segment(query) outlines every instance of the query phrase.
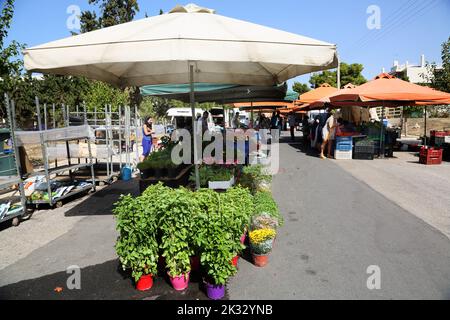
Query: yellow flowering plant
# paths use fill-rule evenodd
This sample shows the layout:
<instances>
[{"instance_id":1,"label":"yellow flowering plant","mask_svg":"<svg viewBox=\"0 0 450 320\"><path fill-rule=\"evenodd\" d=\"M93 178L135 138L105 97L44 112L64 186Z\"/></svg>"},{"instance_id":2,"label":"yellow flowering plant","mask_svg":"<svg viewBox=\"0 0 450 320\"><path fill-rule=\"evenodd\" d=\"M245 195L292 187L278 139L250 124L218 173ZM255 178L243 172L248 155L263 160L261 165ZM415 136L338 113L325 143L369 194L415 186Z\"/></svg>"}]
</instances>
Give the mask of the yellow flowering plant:
<instances>
[{"instance_id":1,"label":"yellow flowering plant","mask_svg":"<svg viewBox=\"0 0 450 320\"><path fill-rule=\"evenodd\" d=\"M257 230L251 231L249 235L250 239L250 246L253 253L261 255L268 254L272 249L273 241L276 235L276 231L272 229L259 229Z\"/></svg>"}]
</instances>

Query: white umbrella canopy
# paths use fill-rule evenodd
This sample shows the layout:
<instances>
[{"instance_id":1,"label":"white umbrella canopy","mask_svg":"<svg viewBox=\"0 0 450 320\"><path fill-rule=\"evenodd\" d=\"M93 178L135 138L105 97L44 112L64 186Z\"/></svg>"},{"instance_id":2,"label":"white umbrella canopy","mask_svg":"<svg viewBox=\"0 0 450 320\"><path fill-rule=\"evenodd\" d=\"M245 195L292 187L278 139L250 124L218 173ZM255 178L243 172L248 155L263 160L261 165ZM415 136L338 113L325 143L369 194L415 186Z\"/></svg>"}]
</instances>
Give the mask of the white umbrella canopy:
<instances>
[{"instance_id":1,"label":"white umbrella canopy","mask_svg":"<svg viewBox=\"0 0 450 320\"><path fill-rule=\"evenodd\" d=\"M107 82L119 86L137 86L172 83L176 84L189 82L189 65L194 63L195 75L195 82L252 85L275 85L297 76L308 73L337 67L338 63L335 45L306 37L215 14L209 9L197 9L188 6L175 8L171 13L135 21L71 37L26 49L24 53L25 68L30 71L66 75L78 75Z\"/></svg>"},{"instance_id":2,"label":"white umbrella canopy","mask_svg":"<svg viewBox=\"0 0 450 320\"><path fill-rule=\"evenodd\" d=\"M77 75L103 81L120 87L162 84L190 84L190 98L192 114L195 108L194 82L201 83L211 83L270 86L280 84L287 80L303 74L338 67L338 59L335 45L317 40L239 20L214 14L214 10L189 5L185 7L178 6L167 14L135 21L71 37L30 48L24 51L25 68L29 71L66 75ZM200 186L197 153L199 142L194 138L194 158L197 190ZM192 116L192 126L196 133L196 121Z\"/></svg>"}]
</instances>

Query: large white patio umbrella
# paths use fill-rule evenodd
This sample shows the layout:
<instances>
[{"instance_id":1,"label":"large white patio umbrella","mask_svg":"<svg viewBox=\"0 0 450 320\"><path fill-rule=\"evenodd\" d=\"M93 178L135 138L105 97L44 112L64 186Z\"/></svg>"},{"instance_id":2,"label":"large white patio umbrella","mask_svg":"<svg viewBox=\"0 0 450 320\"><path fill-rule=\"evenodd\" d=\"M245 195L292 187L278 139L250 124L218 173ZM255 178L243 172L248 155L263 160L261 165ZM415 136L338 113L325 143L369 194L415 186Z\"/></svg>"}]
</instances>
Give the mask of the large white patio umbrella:
<instances>
[{"instance_id":1,"label":"large white patio umbrella","mask_svg":"<svg viewBox=\"0 0 450 320\"><path fill-rule=\"evenodd\" d=\"M168 14L143 19L71 37L26 49L24 53L25 68L30 71L66 75L77 75L107 82L120 87L159 84L191 84L191 103L193 109L195 104L193 82L250 85L275 85L297 76L308 73L338 67L337 51L335 45L306 37L215 14L210 10L191 5L186 7L177 7ZM197 143L194 138L194 152L196 156ZM196 124L193 118L194 133Z\"/></svg>"}]
</instances>

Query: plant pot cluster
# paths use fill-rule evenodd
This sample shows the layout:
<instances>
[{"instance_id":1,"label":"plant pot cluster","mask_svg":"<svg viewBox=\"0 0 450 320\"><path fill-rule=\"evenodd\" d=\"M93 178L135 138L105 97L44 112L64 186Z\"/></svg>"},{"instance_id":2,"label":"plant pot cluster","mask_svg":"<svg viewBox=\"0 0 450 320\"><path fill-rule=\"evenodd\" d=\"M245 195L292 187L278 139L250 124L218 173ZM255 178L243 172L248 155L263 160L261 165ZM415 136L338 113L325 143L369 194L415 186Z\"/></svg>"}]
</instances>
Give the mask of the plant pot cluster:
<instances>
[{"instance_id":1,"label":"plant pot cluster","mask_svg":"<svg viewBox=\"0 0 450 320\"><path fill-rule=\"evenodd\" d=\"M235 177L239 171L239 166L234 164L214 165L209 165L205 164L199 167L200 186L203 188L208 188L214 190L227 190L233 187L236 181ZM195 183L196 181L195 172L193 172L190 177L190 182Z\"/></svg>"},{"instance_id":2,"label":"plant pot cluster","mask_svg":"<svg viewBox=\"0 0 450 320\"><path fill-rule=\"evenodd\" d=\"M140 197L123 196L116 205L114 211L118 221L117 227L120 235L115 247L124 269L130 269L137 284L137 290L150 289L148 276L158 274L158 266L164 268L174 289L180 291L188 288L191 272L197 272L203 277L208 296L212 299L222 298L228 279L236 273L237 257L245 247L241 244L241 238L253 212L253 197L247 189L236 187L222 193L206 189L194 192L185 188L172 189L159 184L149 187Z\"/></svg>"},{"instance_id":3,"label":"plant pot cluster","mask_svg":"<svg viewBox=\"0 0 450 320\"><path fill-rule=\"evenodd\" d=\"M152 152L146 159L137 166L141 173L141 179L147 179L152 178L156 180L163 178L168 178L172 179L177 177L186 166L184 165L177 165L172 162L171 154L173 149L176 144L168 142L162 145L160 150Z\"/></svg>"},{"instance_id":4,"label":"plant pot cluster","mask_svg":"<svg viewBox=\"0 0 450 320\"><path fill-rule=\"evenodd\" d=\"M266 257L272 250L277 228L283 223L277 206L270 193L258 189L259 184L251 182L256 188L249 188L241 186L232 187L225 192L218 192L208 189L194 191L184 188L171 189L160 183L149 187L139 197L123 196L115 206L114 212L117 216L117 228L120 234L116 246L116 250L124 269L130 269L138 290L150 290L154 275L158 275L158 269L164 269L163 275L167 274L174 290L187 290L192 273L197 273L202 277L208 297L212 299L223 299L228 279L236 274L240 254L245 248L247 230L249 234L250 246L256 265L263 266L268 262Z\"/></svg>"}]
</instances>

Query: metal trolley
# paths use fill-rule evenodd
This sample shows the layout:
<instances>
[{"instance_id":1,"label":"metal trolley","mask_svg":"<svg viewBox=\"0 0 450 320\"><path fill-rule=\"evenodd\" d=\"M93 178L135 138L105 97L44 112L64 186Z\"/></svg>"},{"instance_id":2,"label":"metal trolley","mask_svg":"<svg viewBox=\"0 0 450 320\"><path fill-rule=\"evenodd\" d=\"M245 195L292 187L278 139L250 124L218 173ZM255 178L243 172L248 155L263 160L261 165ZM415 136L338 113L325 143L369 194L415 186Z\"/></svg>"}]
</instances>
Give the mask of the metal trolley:
<instances>
[{"instance_id":1,"label":"metal trolley","mask_svg":"<svg viewBox=\"0 0 450 320\"><path fill-rule=\"evenodd\" d=\"M46 130L47 124L43 127L39 100L36 96L36 106L39 132L33 132L34 135L38 134L40 143L42 148L42 154L44 169L28 175L30 177L43 175L47 184L48 199L44 199L38 200L28 199L28 204L37 207L41 205L47 204L53 207L62 207L64 200L83 193L95 192L96 188L95 179L94 166L91 147L91 141L92 137L87 130L72 131L70 134L62 134L58 135L59 130L70 129L70 127L60 128L62 129L55 128L51 130ZM89 182L82 186L78 186L66 194L56 197L52 196L52 188L51 186L52 176L58 176L64 172L68 172L71 181L75 180L74 172L85 168L90 169L90 178ZM55 160L55 167L50 166L48 149L50 144L60 144L65 142L66 148L66 159L67 164L59 165ZM85 162L79 161L73 165L69 143L72 141L86 141L88 148L88 155L85 159Z\"/></svg>"},{"instance_id":2,"label":"metal trolley","mask_svg":"<svg viewBox=\"0 0 450 320\"><path fill-rule=\"evenodd\" d=\"M1 176L0 181L0 189L3 195L14 193L15 195L18 191L20 202L20 206L13 210L8 210L0 214L0 223L11 220L14 226L18 226L21 220L31 217L32 211L27 210L26 200L23 183L21 176L21 167L18 147L16 142L15 129L16 124L15 121L15 108L14 101L10 100L7 94L5 94L5 104L7 113L9 136L12 143L12 147L11 154L7 155L15 164L15 169L12 173L8 168L5 172L0 172ZM10 201L17 197L6 197ZM18 190L13 190L10 188L18 186ZM4 154L0 157L4 157Z\"/></svg>"}]
</instances>

